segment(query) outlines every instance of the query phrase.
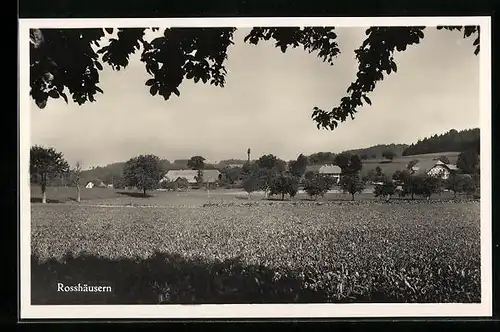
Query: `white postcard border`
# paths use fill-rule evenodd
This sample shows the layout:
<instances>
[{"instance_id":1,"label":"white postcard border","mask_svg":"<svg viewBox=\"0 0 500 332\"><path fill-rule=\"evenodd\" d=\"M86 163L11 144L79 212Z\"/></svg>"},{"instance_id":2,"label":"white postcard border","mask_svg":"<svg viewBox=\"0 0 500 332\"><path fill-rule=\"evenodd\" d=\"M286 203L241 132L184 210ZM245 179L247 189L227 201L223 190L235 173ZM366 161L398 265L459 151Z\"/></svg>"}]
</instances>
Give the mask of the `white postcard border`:
<instances>
[{"instance_id":1,"label":"white postcard border","mask_svg":"<svg viewBox=\"0 0 500 332\"><path fill-rule=\"evenodd\" d=\"M468 17L427 17L301 18L175 18L79 19L19 19L19 76L20 108L18 112L20 140L20 162L19 166L20 178L20 296L20 319L63 319L78 318L82 319L143 318L153 319L164 318L177 318L181 319L198 318L206 319L221 318L366 318L393 317L486 317L492 315L492 290L491 225L492 221L491 208L491 21L489 16L472 16ZM480 53L481 173L481 302L477 304L236 304L214 305L105 305L38 306L31 305L30 292L31 277L30 262L30 198L29 175L30 125L29 68L29 28L131 27L233 27L247 28L257 26L325 26L348 27L389 26L436 26L439 25L480 25Z\"/></svg>"}]
</instances>

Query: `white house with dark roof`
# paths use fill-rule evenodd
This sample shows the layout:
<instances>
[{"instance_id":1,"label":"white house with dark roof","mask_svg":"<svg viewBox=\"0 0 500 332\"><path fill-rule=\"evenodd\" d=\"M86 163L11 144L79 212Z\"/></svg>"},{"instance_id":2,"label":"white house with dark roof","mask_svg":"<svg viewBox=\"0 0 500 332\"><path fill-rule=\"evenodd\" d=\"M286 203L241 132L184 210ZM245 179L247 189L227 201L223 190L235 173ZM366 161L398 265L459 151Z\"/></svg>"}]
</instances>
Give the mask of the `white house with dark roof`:
<instances>
[{"instance_id":1,"label":"white house with dark roof","mask_svg":"<svg viewBox=\"0 0 500 332\"><path fill-rule=\"evenodd\" d=\"M341 168L339 167L340 166L327 164L328 165L324 165L319 168L318 173L324 175L329 176L335 179L336 179L337 182L340 181L341 172L342 172Z\"/></svg>"},{"instance_id":2,"label":"white house with dark roof","mask_svg":"<svg viewBox=\"0 0 500 332\"><path fill-rule=\"evenodd\" d=\"M183 178L187 180L189 184L195 184L197 183L196 179L198 172L197 170L169 170L165 175L160 181L160 183L165 181L174 182L179 179ZM220 173L218 170L208 169L203 171L203 183L216 183L219 179Z\"/></svg>"},{"instance_id":3,"label":"white house with dark roof","mask_svg":"<svg viewBox=\"0 0 500 332\"><path fill-rule=\"evenodd\" d=\"M457 166L452 164L446 164L439 160L437 161L431 161L423 163L419 162L411 168L413 174L426 174L432 176L440 177L442 179L448 179L451 173L456 172L459 170Z\"/></svg>"}]
</instances>

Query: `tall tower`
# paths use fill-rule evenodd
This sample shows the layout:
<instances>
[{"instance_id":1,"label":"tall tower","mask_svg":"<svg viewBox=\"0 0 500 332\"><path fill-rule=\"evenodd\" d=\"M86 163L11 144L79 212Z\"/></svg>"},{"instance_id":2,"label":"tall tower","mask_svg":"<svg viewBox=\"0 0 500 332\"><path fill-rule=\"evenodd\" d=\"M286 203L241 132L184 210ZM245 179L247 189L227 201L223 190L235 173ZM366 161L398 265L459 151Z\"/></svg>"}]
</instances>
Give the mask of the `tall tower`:
<instances>
[{"instance_id":1,"label":"tall tower","mask_svg":"<svg viewBox=\"0 0 500 332\"><path fill-rule=\"evenodd\" d=\"M252 149L248 148L247 153L247 160L249 164L250 162L250 156L251 150Z\"/></svg>"}]
</instances>

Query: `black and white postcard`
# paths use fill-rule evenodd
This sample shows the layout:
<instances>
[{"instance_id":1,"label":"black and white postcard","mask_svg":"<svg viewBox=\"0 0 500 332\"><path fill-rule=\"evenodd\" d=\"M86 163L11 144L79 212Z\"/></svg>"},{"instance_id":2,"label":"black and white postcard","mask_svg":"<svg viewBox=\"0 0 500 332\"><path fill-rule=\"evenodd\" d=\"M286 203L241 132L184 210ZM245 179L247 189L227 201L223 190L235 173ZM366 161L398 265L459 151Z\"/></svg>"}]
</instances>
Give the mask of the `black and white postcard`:
<instances>
[{"instance_id":1,"label":"black and white postcard","mask_svg":"<svg viewBox=\"0 0 500 332\"><path fill-rule=\"evenodd\" d=\"M491 41L489 17L333 18L248 18L20 20L20 126L21 318L261 318L486 317L492 314L491 227Z\"/></svg>"}]
</instances>

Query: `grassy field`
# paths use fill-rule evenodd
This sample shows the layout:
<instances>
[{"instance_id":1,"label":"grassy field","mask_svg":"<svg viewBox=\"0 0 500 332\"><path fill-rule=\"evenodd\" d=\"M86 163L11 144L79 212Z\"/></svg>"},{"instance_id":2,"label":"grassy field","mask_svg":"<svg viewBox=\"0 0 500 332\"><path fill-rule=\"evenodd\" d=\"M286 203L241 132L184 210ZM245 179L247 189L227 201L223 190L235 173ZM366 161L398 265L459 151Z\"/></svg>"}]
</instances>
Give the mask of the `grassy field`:
<instances>
[{"instance_id":1,"label":"grassy field","mask_svg":"<svg viewBox=\"0 0 500 332\"><path fill-rule=\"evenodd\" d=\"M266 198L263 193L254 193L250 196L240 189L221 189L207 191L203 190L190 190L186 192L151 191L144 197L141 191L136 191L116 190L108 188L97 188L87 189L83 188L81 191L81 205L116 205L121 206L125 205L136 206L140 205L157 206L194 206L213 203L252 201L260 201ZM79 204L75 201L76 193L76 189L68 187L48 187L47 192L48 202L56 204ZM351 200L350 194L338 193L328 193L322 198L317 201L346 201ZM367 188L366 192L355 195L355 200L376 200L372 192L372 188ZM36 204L40 203L42 194L39 187L32 186L31 201ZM440 200L452 198L452 194L445 192L430 198L433 200ZM306 193L299 193L293 199L293 201L307 201L311 199ZM270 199L279 200L277 196ZM399 200L395 196L392 200Z\"/></svg>"},{"instance_id":2,"label":"grassy field","mask_svg":"<svg viewBox=\"0 0 500 332\"><path fill-rule=\"evenodd\" d=\"M384 174L391 176L398 170L406 169L407 164L412 160L418 160L421 162L425 162L437 158L441 156L445 156L449 159L450 163L455 164L458 158L458 152L443 152L441 153L434 153L417 155L409 156L399 156L394 158L392 162L387 162L387 160L381 159L373 159L363 160L363 164L362 175L366 175L370 170L375 169L378 165Z\"/></svg>"},{"instance_id":3,"label":"grassy field","mask_svg":"<svg viewBox=\"0 0 500 332\"><path fill-rule=\"evenodd\" d=\"M83 206L76 204L32 204L31 242L32 304L240 303L329 302L480 302L480 214L478 202L403 202L390 204L364 201L354 202L332 202L319 205L308 202L292 202L269 205L260 203L250 206L235 205L186 208L177 206L147 207ZM83 284L112 286L112 293L65 293L56 291L58 281L67 285Z\"/></svg>"}]
</instances>

